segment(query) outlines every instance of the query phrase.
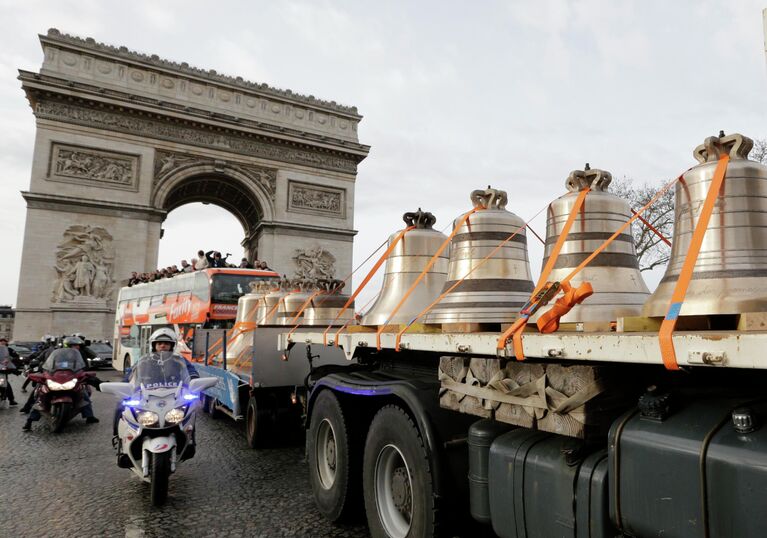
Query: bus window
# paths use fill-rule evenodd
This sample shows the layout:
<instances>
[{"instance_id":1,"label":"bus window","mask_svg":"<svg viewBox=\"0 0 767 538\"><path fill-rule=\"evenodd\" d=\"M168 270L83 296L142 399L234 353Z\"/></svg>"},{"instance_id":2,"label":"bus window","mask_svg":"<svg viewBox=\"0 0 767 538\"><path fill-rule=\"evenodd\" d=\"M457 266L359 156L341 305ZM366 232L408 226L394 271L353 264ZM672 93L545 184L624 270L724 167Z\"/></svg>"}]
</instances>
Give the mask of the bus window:
<instances>
[{"instance_id":1,"label":"bus window","mask_svg":"<svg viewBox=\"0 0 767 538\"><path fill-rule=\"evenodd\" d=\"M270 277L256 276L237 274L214 274L212 277L212 303L236 304L241 296L251 291L250 284L255 281L267 281L278 280L278 277Z\"/></svg>"},{"instance_id":2,"label":"bus window","mask_svg":"<svg viewBox=\"0 0 767 538\"><path fill-rule=\"evenodd\" d=\"M210 301L210 286L208 276L205 272L200 271L195 274L195 278L194 282L193 291L194 296L198 298L201 301L206 303Z\"/></svg>"}]
</instances>

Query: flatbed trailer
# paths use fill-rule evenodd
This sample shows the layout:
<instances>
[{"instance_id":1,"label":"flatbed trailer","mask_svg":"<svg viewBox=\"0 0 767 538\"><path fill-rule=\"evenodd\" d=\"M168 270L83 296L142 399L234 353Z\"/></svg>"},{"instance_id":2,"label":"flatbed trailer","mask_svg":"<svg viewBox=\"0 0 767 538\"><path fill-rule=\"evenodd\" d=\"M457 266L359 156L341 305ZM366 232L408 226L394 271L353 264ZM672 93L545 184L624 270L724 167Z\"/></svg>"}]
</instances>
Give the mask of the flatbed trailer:
<instances>
[{"instance_id":1,"label":"flatbed trailer","mask_svg":"<svg viewBox=\"0 0 767 538\"><path fill-rule=\"evenodd\" d=\"M318 376L307 401L307 453L313 494L319 510L330 520L343 520L364 508L372 536L443 536L468 514L502 537L542 536L597 537L633 536L702 537L767 537L767 429L761 426L767 422L767 331L691 331L674 333L673 340L680 371L665 369L656 333L580 332L524 333L525 361L517 361L510 343L498 350L499 333L403 333L398 347L396 332L376 332L348 332L337 336L309 331L278 336L281 350L304 344L317 355L342 349L347 359L356 359L355 367ZM576 390L600 386L582 399L554 382L563 369L582 381ZM544 371L545 375L530 377L537 391L528 391L503 377ZM454 363L473 374L454 381L446 372ZM585 420L582 428L572 428L573 416ZM482 378L483 371L496 372L494 379Z\"/></svg>"},{"instance_id":2,"label":"flatbed trailer","mask_svg":"<svg viewBox=\"0 0 767 538\"><path fill-rule=\"evenodd\" d=\"M307 359L306 346L302 344L291 351L291 361L283 361L283 354L277 347L278 335L286 330L285 326L262 326L241 336L248 340L247 352L237 357L226 357L226 344L220 357L201 357L194 363L201 375L216 377L220 380L217 385L205 391L204 410L212 416L225 415L237 421L245 420L246 439L250 447L262 446L278 431L284 432L292 426L300 428L301 421L302 401L306 396L307 377L313 369L327 370L336 365L348 365L348 361L339 349L328 350L322 357L312 357L311 363Z\"/></svg>"}]
</instances>

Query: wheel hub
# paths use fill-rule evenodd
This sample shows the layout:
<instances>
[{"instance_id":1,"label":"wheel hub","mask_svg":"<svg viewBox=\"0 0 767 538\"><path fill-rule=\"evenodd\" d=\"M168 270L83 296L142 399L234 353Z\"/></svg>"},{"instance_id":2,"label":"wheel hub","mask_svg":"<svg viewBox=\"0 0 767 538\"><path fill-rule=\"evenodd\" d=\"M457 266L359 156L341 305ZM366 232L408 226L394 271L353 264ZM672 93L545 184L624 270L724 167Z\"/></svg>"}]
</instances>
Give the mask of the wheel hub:
<instances>
[{"instance_id":1,"label":"wheel hub","mask_svg":"<svg viewBox=\"0 0 767 538\"><path fill-rule=\"evenodd\" d=\"M411 498L410 483L408 477L406 467L398 467L393 471L392 482L392 499L397 509L398 510L409 518L411 503Z\"/></svg>"},{"instance_id":2,"label":"wheel hub","mask_svg":"<svg viewBox=\"0 0 767 538\"><path fill-rule=\"evenodd\" d=\"M335 470L336 466L336 451L335 453L336 448L334 439L328 438L326 445L326 457L327 463L330 469Z\"/></svg>"}]
</instances>

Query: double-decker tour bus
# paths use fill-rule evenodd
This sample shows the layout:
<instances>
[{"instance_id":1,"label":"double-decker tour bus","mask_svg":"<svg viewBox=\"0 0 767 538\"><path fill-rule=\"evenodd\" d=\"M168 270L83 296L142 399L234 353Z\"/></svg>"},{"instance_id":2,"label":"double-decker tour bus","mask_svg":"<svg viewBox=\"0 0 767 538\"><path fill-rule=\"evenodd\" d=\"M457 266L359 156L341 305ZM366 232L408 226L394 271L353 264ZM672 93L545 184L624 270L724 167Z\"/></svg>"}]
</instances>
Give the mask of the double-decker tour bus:
<instances>
[{"instance_id":1,"label":"double-decker tour bus","mask_svg":"<svg viewBox=\"0 0 767 538\"><path fill-rule=\"evenodd\" d=\"M278 280L280 275L270 270L227 268L210 268L190 273L182 273L169 278L122 288L119 293L115 321L113 367L123 372L149 350L148 340L153 331L165 327L173 328L180 337L176 350L191 359L192 352L190 345L195 329L227 329L232 327L237 313L238 298L250 291L252 282Z\"/></svg>"}]
</instances>

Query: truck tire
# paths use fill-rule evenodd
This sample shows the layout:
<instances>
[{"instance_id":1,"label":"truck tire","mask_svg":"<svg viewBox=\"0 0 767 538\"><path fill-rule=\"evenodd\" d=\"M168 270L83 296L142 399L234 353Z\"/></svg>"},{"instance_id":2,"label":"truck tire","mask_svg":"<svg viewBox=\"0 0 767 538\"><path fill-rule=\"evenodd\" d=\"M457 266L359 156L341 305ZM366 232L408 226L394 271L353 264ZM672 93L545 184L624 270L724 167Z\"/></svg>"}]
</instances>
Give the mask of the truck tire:
<instances>
[{"instance_id":1,"label":"truck tire","mask_svg":"<svg viewBox=\"0 0 767 538\"><path fill-rule=\"evenodd\" d=\"M382 408L375 416L370 426L365 444L363 468L363 486L366 515L371 536L378 538L432 537L437 535L438 513L433 485L431 465L419 431L411 419L403 409L393 404Z\"/></svg>"},{"instance_id":2,"label":"truck tire","mask_svg":"<svg viewBox=\"0 0 767 538\"><path fill-rule=\"evenodd\" d=\"M151 484L151 502L153 506L161 506L166 502L168 490L168 486L170 471L170 452L156 453L152 455Z\"/></svg>"},{"instance_id":3,"label":"truck tire","mask_svg":"<svg viewBox=\"0 0 767 538\"><path fill-rule=\"evenodd\" d=\"M258 403L255 395L251 395L248 400L246 415L245 431L247 443L250 448L258 448L264 446L267 435L267 427L268 418L263 411L259 409Z\"/></svg>"},{"instance_id":4,"label":"truck tire","mask_svg":"<svg viewBox=\"0 0 767 538\"><path fill-rule=\"evenodd\" d=\"M358 502L360 485L360 467L354 453L359 453L359 447L350 446L350 438L343 410L336 396L329 390L325 390L319 394L312 409L307 442L310 481L316 505L321 513L332 522L349 519L359 506Z\"/></svg>"},{"instance_id":5,"label":"truck tire","mask_svg":"<svg viewBox=\"0 0 767 538\"><path fill-rule=\"evenodd\" d=\"M205 394L203 405L203 411L212 418L215 419L219 418L220 414L216 406L217 402L216 398Z\"/></svg>"}]
</instances>

